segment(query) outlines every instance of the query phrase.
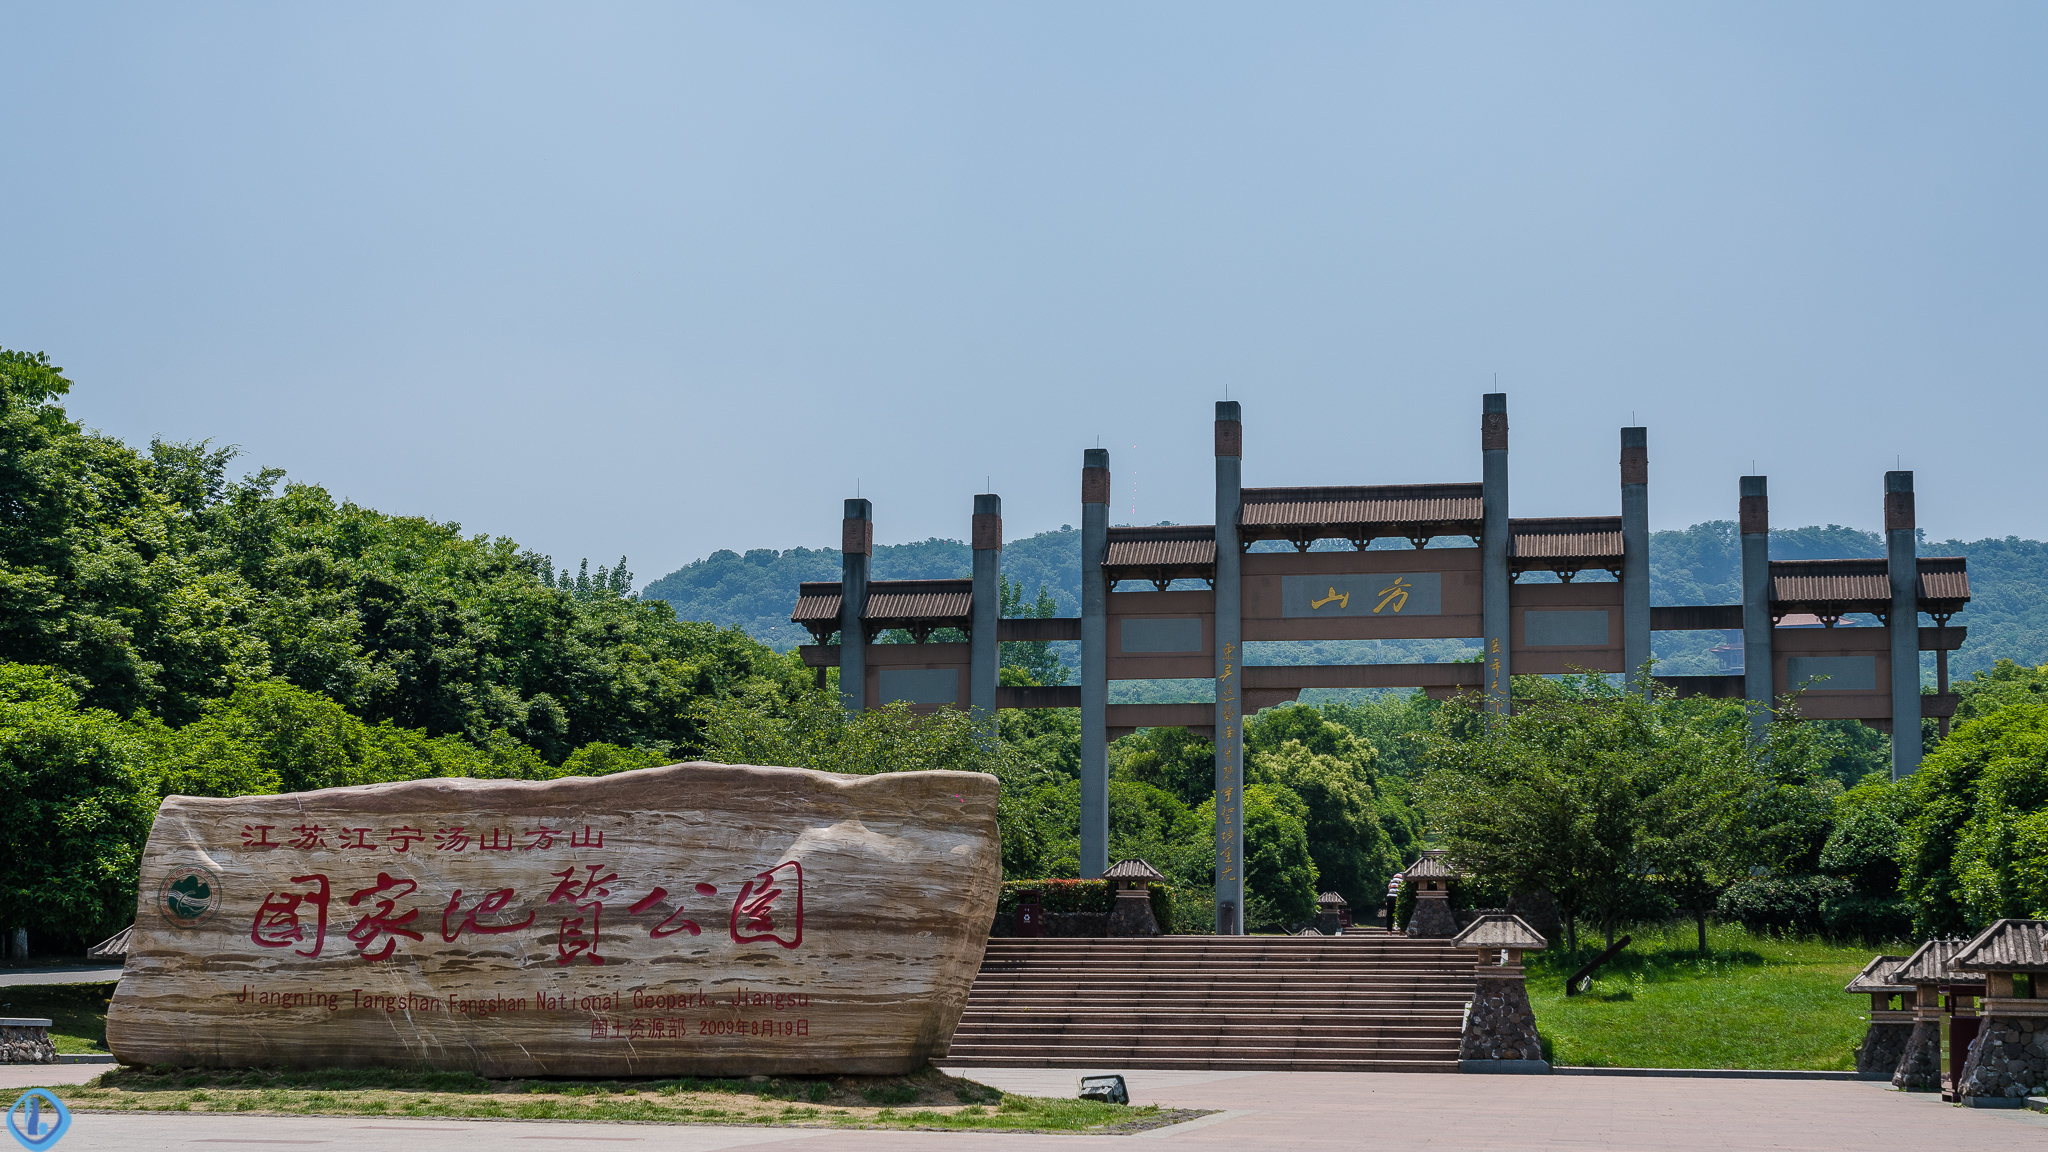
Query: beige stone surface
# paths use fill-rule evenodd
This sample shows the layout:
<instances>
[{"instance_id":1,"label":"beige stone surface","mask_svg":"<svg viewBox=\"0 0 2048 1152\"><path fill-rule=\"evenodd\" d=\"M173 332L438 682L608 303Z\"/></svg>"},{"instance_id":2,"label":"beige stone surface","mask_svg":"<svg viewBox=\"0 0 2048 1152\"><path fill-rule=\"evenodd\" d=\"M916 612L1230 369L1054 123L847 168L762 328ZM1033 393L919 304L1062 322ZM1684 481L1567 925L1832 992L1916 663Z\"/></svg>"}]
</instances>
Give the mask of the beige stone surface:
<instances>
[{"instance_id":1,"label":"beige stone surface","mask_svg":"<svg viewBox=\"0 0 2048 1152\"><path fill-rule=\"evenodd\" d=\"M921 1066L951 1036L980 963L1001 877L994 777L937 771L857 777L792 769L695 763L544 782L434 780L235 799L172 797L160 808L145 851L135 932L107 1024L108 1045L124 1063L200 1066L427 1066L501 1076L901 1073Z\"/></svg>"}]
</instances>

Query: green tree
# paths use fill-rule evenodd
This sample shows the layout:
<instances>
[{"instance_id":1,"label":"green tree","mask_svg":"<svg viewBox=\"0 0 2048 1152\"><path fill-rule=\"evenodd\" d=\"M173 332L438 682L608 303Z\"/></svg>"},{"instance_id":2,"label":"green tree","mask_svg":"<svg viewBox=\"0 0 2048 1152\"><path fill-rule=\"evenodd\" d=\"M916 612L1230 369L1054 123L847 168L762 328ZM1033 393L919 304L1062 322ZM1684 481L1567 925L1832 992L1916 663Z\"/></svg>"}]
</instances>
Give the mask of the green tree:
<instances>
[{"instance_id":1,"label":"green tree","mask_svg":"<svg viewBox=\"0 0 2048 1152\"><path fill-rule=\"evenodd\" d=\"M1726 856L1746 806L1756 799L1766 780L1745 738L1747 720L1739 703L1677 699L1662 691L1647 699L1595 675L1517 683L1514 714L1487 725L1474 702L1460 699L1443 706L1428 744L1428 771L1420 785L1425 811L1452 859L1481 885L1516 892L1549 890L1563 915L1569 949L1577 948L1576 922L1589 917L1611 938L1619 920L1662 880L1702 918L1707 896L1733 862ZM1781 823L1772 808L1771 822L1749 839L1770 845Z\"/></svg>"},{"instance_id":2,"label":"green tree","mask_svg":"<svg viewBox=\"0 0 2048 1152\"><path fill-rule=\"evenodd\" d=\"M135 868L156 807L145 739L108 710L83 707L75 678L52 668L0 664L0 787L10 799L0 810L0 924L82 946L127 924L136 907Z\"/></svg>"},{"instance_id":3,"label":"green tree","mask_svg":"<svg viewBox=\"0 0 2048 1152\"><path fill-rule=\"evenodd\" d=\"M1402 864L1390 837L1382 827L1370 776L1360 771L1355 760L1314 751L1298 740L1288 739L1276 749L1262 751L1254 758L1252 775L1257 782L1280 785L1304 801L1306 841L1322 887L1340 894L1354 907L1366 907L1382 896L1388 879Z\"/></svg>"},{"instance_id":4,"label":"green tree","mask_svg":"<svg viewBox=\"0 0 2048 1152\"><path fill-rule=\"evenodd\" d=\"M1968 933L1999 917L2026 917L2048 913L2048 703L2013 703L1959 725L1910 780L1902 782L1913 808L1902 838L1901 889L1913 906L1916 930L1925 933Z\"/></svg>"},{"instance_id":5,"label":"green tree","mask_svg":"<svg viewBox=\"0 0 2048 1152\"><path fill-rule=\"evenodd\" d=\"M1273 931L1303 924L1316 915L1319 877L1309 849L1307 827L1308 809L1302 798L1280 785L1248 784L1243 791L1245 908L1244 919L1247 931ZM1195 825L1208 830L1215 826L1214 796L1195 812Z\"/></svg>"},{"instance_id":6,"label":"green tree","mask_svg":"<svg viewBox=\"0 0 2048 1152\"><path fill-rule=\"evenodd\" d=\"M1024 678L1024 682L1033 685L1060 685L1065 683L1068 670L1047 641L1013 641L1001 644L1001 663L1007 669L1016 669ZM1058 615L1057 603L1044 584L1039 585L1035 599L1026 604L1022 585L1003 578L1000 587L1000 615L1005 618L1051 619Z\"/></svg>"}]
</instances>

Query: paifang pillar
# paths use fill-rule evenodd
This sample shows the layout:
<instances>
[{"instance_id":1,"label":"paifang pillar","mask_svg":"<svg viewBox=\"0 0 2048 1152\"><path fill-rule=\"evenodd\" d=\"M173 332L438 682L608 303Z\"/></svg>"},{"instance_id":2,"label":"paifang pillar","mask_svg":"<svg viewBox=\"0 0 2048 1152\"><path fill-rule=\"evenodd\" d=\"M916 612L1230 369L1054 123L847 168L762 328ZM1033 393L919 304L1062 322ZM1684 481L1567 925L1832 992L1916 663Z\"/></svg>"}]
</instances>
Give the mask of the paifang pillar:
<instances>
[{"instance_id":1,"label":"paifang pillar","mask_svg":"<svg viewBox=\"0 0 2048 1152\"><path fill-rule=\"evenodd\" d=\"M1482 432L1483 478L1482 587L1482 639L1484 647L1484 682L1489 714L1504 717L1509 710L1511 681L1509 625L1510 615L1508 452L1508 423L1506 393L1492 393L1483 395Z\"/></svg>"},{"instance_id":2,"label":"paifang pillar","mask_svg":"<svg viewBox=\"0 0 2048 1152\"><path fill-rule=\"evenodd\" d=\"M865 699L865 633L862 618L869 577L869 567L873 544L872 503L865 499L847 499L844 503L844 517L842 525L842 603L840 613L840 694L842 705L850 715L863 711Z\"/></svg>"},{"instance_id":3,"label":"paifang pillar","mask_svg":"<svg viewBox=\"0 0 2048 1152\"><path fill-rule=\"evenodd\" d=\"M1770 612L1769 527L1767 476L1743 476L1739 482L1739 527L1741 548L1742 603L1745 698L1754 706L1751 717L1752 737L1761 741L1769 725L1774 698L1773 683L1772 621Z\"/></svg>"},{"instance_id":4,"label":"paifang pillar","mask_svg":"<svg viewBox=\"0 0 2048 1152\"><path fill-rule=\"evenodd\" d=\"M998 635L1000 611L1000 563L1002 543L1001 497L990 493L975 496L971 533L972 559L972 594L970 646L970 701L977 719L984 722L994 719L1000 670Z\"/></svg>"},{"instance_id":5,"label":"paifang pillar","mask_svg":"<svg viewBox=\"0 0 2048 1152\"><path fill-rule=\"evenodd\" d=\"M1239 402L1225 401L1216 403L1215 438L1216 474L1214 607L1215 611L1215 889L1216 933L1233 936L1243 933L1244 879L1243 789L1244 785L1242 691L1242 610L1238 524L1241 501L1242 423Z\"/></svg>"},{"instance_id":6,"label":"paifang pillar","mask_svg":"<svg viewBox=\"0 0 2048 1152\"><path fill-rule=\"evenodd\" d=\"M1916 519L1912 471L1890 471L1885 474L1884 513L1891 606L1887 619L1890 653L1892 710L1892 775L1895 780L1914 774L1920 765L1922 748Z\"/></svg>"},{"instance_id":7,"label":"paifang pillar","mask_svg":"<svg viewBox=\"0 0 2048 1152\"><path fill-rule=\"evenodd\" d=\"M1083 879L1099 878L1108 867L1107 852L1108 823L1106 710L1107 684L1106 586L1102 571L1107 536L1111 479L1107 449L1085 449L1082 482L1081 693L1079 870Z\"/></svg>"},{"instance_id":8,"label":"paifang pillar","mask_svg":"<svg viewBox=\"0 0 2048 1152\"><path fill-rule=\"evenodd\" d=\"M1623 554L1621 581L1624 661L1628 687L1647 696L1652 683L1645 673L1645 665L1651 656L1648 501L1647 429L1642 427L1621 428L1620 466Z\"/></svg>"}]
</instances>

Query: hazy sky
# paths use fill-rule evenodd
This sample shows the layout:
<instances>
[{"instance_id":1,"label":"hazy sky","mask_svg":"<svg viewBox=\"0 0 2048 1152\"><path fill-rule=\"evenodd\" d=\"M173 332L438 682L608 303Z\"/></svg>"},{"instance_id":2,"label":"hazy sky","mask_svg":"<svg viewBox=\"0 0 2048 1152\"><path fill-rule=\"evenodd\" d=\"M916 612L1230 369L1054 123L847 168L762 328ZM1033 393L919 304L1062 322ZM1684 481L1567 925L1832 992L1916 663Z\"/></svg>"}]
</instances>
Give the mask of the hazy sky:
<instances>
[{"instance_id":1,"label":"hazy sky","mask_svg":"<svg viewBox=\"0 0 2048 1152\"><path fill-rule=\"evenodd\" d=\"M628 556L642 581L717 549L837 544L841 497L872 497L880 542L962 535L986 477L1003 496L1012 537L1077 520L1081 449L1112 448L1117 521L1211 520L1211 402L1244 402L1247 485L1478 480L1478 398L1497 381L1510 398L1516 515L1617 512L1617 428L1634 418L1650 427L1654 526L1733 517L1738 474L1769 474L1775 522L1879 526L1883 470L1916 469L1921 525L1937 536L2048 535L2042 456L2048 255L2048 9L2039 4L1898 5L1843 4L977 4L0 6L0 130L6 146L0 346L48 351L74 378L73 413L128 440L210 438L358 502L513 537L566 563Z\"/></svg>"}]
</instances>

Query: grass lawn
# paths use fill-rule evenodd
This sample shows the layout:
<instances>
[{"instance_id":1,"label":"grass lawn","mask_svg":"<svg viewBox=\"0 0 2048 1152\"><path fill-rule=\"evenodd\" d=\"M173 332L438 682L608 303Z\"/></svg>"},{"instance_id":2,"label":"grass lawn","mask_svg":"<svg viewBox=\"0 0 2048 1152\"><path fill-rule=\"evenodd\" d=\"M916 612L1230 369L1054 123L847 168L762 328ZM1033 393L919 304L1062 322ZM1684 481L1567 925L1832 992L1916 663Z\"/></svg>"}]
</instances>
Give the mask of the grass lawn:
<instances>
[{"instance_id":1,"label":"grass lawn","mask_svg":"<svg viewBox=\"0 0 2048 1152\"><path fill-rule=\"evenodd\" d=\"M1687 926L1662 935L1655 929L1634 933L1634 942L1602 967L1588 991L1566 998L1564 979L1601 950L1598 937L1574 955L1535 954L1528 957L1528 986L1539 1029L1554 1064L1590 1066L1849 1070L1867 1025L1868 997L1846 995L1841 989L1878 951L1903 953L1911 947L1895 945L1880 949L1758 937L1733 926L1710 927L1708 952L1699 952L1695 930Z\"/></svg>"},{"instance_id":2,"label":"grass lawn","mask_svg":"<svg viewBox=\"0 0 2048 1152\"><path fill-rule=\"evenodd\" d=\"M216 1112L270 1114L781 1125L802 1127L979 1129L1126 1134L1206 1115L1203 1111L1016 1096L930 1068L907 1077L805 1077L726 1080L693 1078L631 1081L486 1080L466 1073L348 1070L315 1072L119 1068L83 1085L50 1089L78 1110Z\"/></svg>"},{"instance_id":3,"label":"grass lawn","mask_svg":"<svg viewBox=\"0 0 2048 1152\"><path fill-rule=\"evenodd\" d=\"M57 984L0 986L0 1016L52 1019L50 1034L55 1050L61 1054L106 1053L105 1032L107 1007L114 991L115 983Z\"/></svg>"}]
</instances>

